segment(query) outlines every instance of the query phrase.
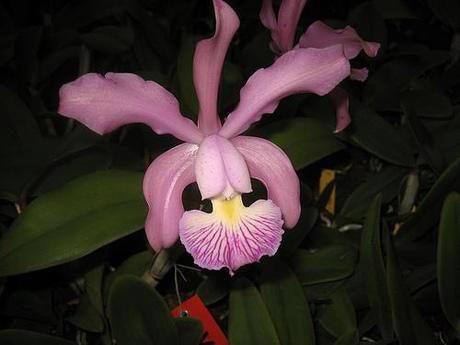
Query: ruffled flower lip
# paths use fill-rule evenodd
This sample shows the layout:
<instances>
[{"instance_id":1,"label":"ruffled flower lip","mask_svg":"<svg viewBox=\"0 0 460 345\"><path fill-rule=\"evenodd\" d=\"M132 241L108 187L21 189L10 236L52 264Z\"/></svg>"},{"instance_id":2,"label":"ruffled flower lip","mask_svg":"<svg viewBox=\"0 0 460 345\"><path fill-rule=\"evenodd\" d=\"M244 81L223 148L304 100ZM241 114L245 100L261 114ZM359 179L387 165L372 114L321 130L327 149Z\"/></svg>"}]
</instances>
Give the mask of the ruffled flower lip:
<instances>
[{"instance_id":1,"label":"ruffled flower lip","mask_svg":"<svg viewBox=\"0 0 460 345\"><path fill-rule=\"evenodd\" d=\"M259 200L248 207L243 206L240 194L231 199L218 199L212 200L213 208L212 214L196 210L185 212L179 223L179 232L180 238L186 249L193 257L197 265L207 269L216 270L227 267L231 275L240 267L247 264L257 262L265 255L272 256L277 252L284 232L282 228L283 222L280 209L270 200Z\"/></svg>"}]
</instances>

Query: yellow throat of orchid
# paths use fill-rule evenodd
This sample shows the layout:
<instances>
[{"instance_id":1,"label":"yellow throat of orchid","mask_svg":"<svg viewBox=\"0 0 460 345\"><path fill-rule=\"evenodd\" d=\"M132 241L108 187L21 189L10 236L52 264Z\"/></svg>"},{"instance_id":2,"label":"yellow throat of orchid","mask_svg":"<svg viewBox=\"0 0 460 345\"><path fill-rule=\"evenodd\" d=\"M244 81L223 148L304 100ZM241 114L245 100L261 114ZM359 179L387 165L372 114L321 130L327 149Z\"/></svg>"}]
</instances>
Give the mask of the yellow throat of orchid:
<instances>
[{"instance_id":1,"label":"yellow throat of orchid","mask_svg":"<svg viewBox=\"0 0 460 345\"><path fill-rule=\"evenodd\" d=\"M241 194L238 194L229 199L222 198L216 199L211 200L213 208L212 214L217 218L223 223L229 226L233 226L237 225L240 219L242 212L245 208L244 203L243 205Z\"/></svg>"}]
</instances>

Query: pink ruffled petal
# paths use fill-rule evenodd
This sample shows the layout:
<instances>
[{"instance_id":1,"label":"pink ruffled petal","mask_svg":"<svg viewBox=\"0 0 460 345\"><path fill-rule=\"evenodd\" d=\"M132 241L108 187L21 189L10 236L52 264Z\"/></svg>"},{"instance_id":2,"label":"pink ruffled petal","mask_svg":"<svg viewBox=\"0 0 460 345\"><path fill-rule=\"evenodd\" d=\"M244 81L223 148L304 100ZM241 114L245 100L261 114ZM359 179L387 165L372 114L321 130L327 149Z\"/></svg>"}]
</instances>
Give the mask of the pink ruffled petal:
<instances>
[{"instance_id":1,"label":"pink ruffled petal","mask_svg":"<svg viewBox=\"0 0 460 345\"><path fill-rule=\"evenodd\" d=\"M199 148L195 164L195 172L197 183L203 199L208 199L220 196L230 198L235 191L239 193L247 193L252 191L249 172L243 157L233 145L230 141L217 135L212 135L205 138Z\"/></svg>"},{"instance_id":2,"label":"pink ruffled petal","mask_svg":"<svg viewBox=\"0 0 460 345\"><path fill-rule=\"evenodd\" d=\"M259 120L264 113L273 113L281 99L292 94L309 92L321 95L325 95L350 74L350 67L348 59L344 58L342 46L338 45L322 49L296 49L284 54L272 65L265 69L260 69L251 76L240 92L240 102L236 109L229 115L219 134L227 138L233 137L248 129L251 124Z\"/></svg>"},{"instance_id":3,"label":"pink ruffled petal","mask_svg":"<svg viewBox=\"0 0 460 345\"><path fill-rule=\"evenodd\" d=\"M369 72L367 68L355 69L357 68L352 68L351 71L350 75L350 79L359 81L363 82L367 79L368 75Z\"/></svg>"},{"instance_id":4,"label":"pink ruffled petal","mask_svg":"<svg viewBox=\"0 0 460 345\"><path fill-rule=\"evenodd\" d=\"M299 47L304 48L324 48L338 44L342 44L344 48L344 54L349 59L353 59L359 54L361 50L364 50L367 55L374 58L377 54L381 44L374 42L370 42L364 41L352 27L348 26L345 29L335 30L319 20L310 25L306 32L301 37L299 41Z\"/></svg>"},{"instance_id":5,"label":"pink ruffled petal","mask_svg":"<svg viewBox=\"0 0 460 345\"><path fill-rule=\"evenodd\" d=\"M217 111L217 104L220 76L226 53L230 42L239 25L239 20L236 14L230 6L221 0L213 0L216 22L216 27L215 34L212 38L200 41L196 47L194 58L193 74L195 87L200 106L198 125L201 130L207 135L216 133L220 129L221 125Z\"/></svg>"},{"instance_id":6,"label":"pink ruffled petal","mask_svg":"<svg viewBox=\"0 0 460 345\"><path fill-rule=\"evenodd\" d=\"M267 189L269 199L273 200L276 205L280 208L287 228L291 228L295 226L299 219L301 211L300 198L300 185L298 177L289 159L281 149L269 141L264 139L247 136L239 136L231 140L232 142L245 159L248 166L251 177L259 180L264 184Z\"/></svg>"},{"instance_id":7,"label":"pink ruffled petal","mask_svg":"<svg viewBox=\"0 0 460 345\"><path fill-rule=\"evenodd\" d=\"M351 117L349 113L349 97L347 93L342 88L338 87L332 91L329 95L335 104L336 106L336 128L334 132L338 133L342 131L350 125L351 121Z\"/></svg>"},{"instance_id":8,"label":"pink ruffled petal","mask_svg":"<svg viewBox=\"0 0 460 345\"><path fill-rule=\"evenodd\" d=\"M68 84L63 85L60 90L60 102L58 112L63 115L77 120L99 134L107 133L123 125L131 123L144 123L150 126L156 133L161 134L169 133L184 141L198 144L204 136L192 121L182 116L179 109L179 105L175 97L160 85L151 81L145 81L135 74L123 73L108 73L104 76L93 73L89 73Z\"/></svg>"},{"instance_id":9,"label":"pink ruffled petal","mask_svg":"<svg viewBox=\"0 0 460 345\"><path fill-rule=\"evenodd\" d=\"M284 53L292 49L294 42L296 28L302 12L307 0L283 0L281 3L278 15L278 26L280 46L282 52Z\"/></svg>"},{"instance_id":10,"label":"pink ruffled petal","mask_svg":"<svg viewBox=\"0 0 460 345\"><path fill-rule=\"evenodd\" d=\"M143 186L145 198L149 206L149 211L145 226L146 233L150 244L155 251L172 246L178 238L179 232L179 221L184 212L182 201L182 194L185 187L195 181L194 168L194 164L198 146L190 144L181 144L164 153L155 159L150 166L145 174Z\"/></svg>"},{"instance_id":11,"label":"pink ruffled petal","mask_svg":"<svg viewBox=\"0 0 460 345\"><path fill-rule=\"evenodd\" d=\"M222 203L231 203L232 205L224 206L213 203L213 212L209 214L198 210L185 212L180 221L180 238L186 249L193 257L196 264L207 269L217 270L225 267L229 269L231 274L243 265L259 261L262 256L275 254L280 244L283 232L281 214L279 208L270 200L258 200L249 207L244 207L241 202L241 196L236 196L234 200L216 201Z\"/></svg>"}]
</instances>

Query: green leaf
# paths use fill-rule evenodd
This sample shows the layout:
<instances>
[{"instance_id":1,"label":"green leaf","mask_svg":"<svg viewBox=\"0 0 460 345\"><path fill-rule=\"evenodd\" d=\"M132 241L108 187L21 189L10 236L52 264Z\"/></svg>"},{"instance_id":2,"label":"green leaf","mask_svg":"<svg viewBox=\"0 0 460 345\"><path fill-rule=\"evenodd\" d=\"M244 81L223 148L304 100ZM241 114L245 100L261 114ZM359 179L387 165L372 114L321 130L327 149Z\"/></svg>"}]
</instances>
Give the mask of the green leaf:
<instances>
[{"instance_id":1,"label":"green leaf","mask_svg":"<svg viewBox=\"0 0 460 345\"><path fill-rule=\"evenodd\" d=\"M359 339L359 333L357 329L356 329L351 332L347 334L345 334L339 337L334 344L335 345L355 345L360 344Z\"/></svg>"},{"instance_id":2,"label":"green leaf","mask_svg":"<svg viewBox=\"0 0 460 345\"><path fill-rule=\"evenodd\" d=\"M371 103L374 109L378 111L399 111L402 92L407 89L412 81L425 72L449 60L449 54L445 51L441 51L422 49L409 57L392 59L388 62L382 65L374 72L370 76L365 86L363 95L367 103Z\"/></svg>"},{"instance_id":3,"label":"green leaf","mask_svg":"<svg viewBox=\"0 0 460 345\"><path fill-rule=\"evenodd\" d=\"M117 278L112 285L109 295L108 302L108 314L114 338L119 345L179 345L179 340L178 333L174 322L164 301L158 292L141 279L133 276L123 276Z\"/></svg>"},{"instance_id":4,"label":"green leaf","mask_svg":"<svg viewBox=\"0 0 460 345\"><path fill-rule=\"evenodd\" d=\"M129 26L125 27L121 27L110 25L105 26L100 26L91 32L81 35L82 41L92 49L96 51L108 54L120 54L130 49L134 42L135 36L133 29Z\"/></svg>"},{"instance_id":5,"label":"green leaf","mask_svg":"<svg viewBox=\"0 0 460 345\"><path fill-rule=\"evenodd\" d=\"M38 142L41 138L39 128L31 112L21 99L7 87L0 85L0 109L1 113L0 120L0 143L2 144L0 147L2 151L8 149L8 146L3 145L21 145Z\"/></svg>"},{"instance_id":6,"label":"green leaf","mask_svg":"<svg viewBox=\"0 0 460 345\"><path fill-rule=\"evenodd\" d=\"M453 109L451 101L447 96L440 92L427 89L423 89L419 90L412 90L407 92L403 95L402 102L408 107L414 110L417 116L424 118L430 118L437 119L448 118L453 115Z\"/></svg>"},{"instance_id":7,"label":"green leaf","mask_svg":"<svg viewBox=\"0 0 460 345\"><path fill-rule=\"evenodd\" d=\"M64 6L56 15L53 19L53 24L61 28L77 28L86 26L107 17L112 17L117 15L124 10L123 2L119 0L102 0L98 1L83 1L77 4L69 4L68 6Z\"/></svg>"},{"instance_id":8,"label":"green leaf","mask_svg":"<svg viewBox=\"0 0 460 345\"><path fill-rule=\"evenodd\" d=\"M88 294L84 294L79 298L79 303L75 312L75 313L67 317L66 320L70 322L78 328L82 329L89 332L95 333L99 333L104 331L104 321L101 315L90 300Z\"/></svg>"},{"instance_id":9,"label":"green leaf","mask_svg":"<svg viewBox=\"0 0 460 345\"><path fill-rule=\"evenodd\" d=\"M420 290L436 282L437 275L436 272L436 263L431 263L426 265L414 268L411 272L406 278L406 284L411 294L416 294Z\"/></svg>"},{"instance_id":10,"label":"green leaf","mask_svg":"<svg viewBox=\"0 0 460 345\"><path fill-rule=\"evenodd\" d=\"M257 289L250 281L245 278L240 278L235 280L231 290L229 305L229 340L231 345L281 345L275 329L265 305Z\"/></svg>"},{"instance_id":11,"label":"green leaf","mask_svg":"<svg viewBox=\"0 0 460 345\"><path fill-rule=\"evenodd\" d=\"M42 177L38 179L37 183L34 183L29 191L29 195L40 195L60 187L78 177L98 171L107 169L111 166L113 166L113 159L108 151L95 148L83 150L79 152L71 154L67 157L58 161L52 158L50 159L46 169L46 173ZM36 175L33 177L37 177L40 175Z\"/></svg>"},{"instance_id":12,"label":"green leaf","mask_svg":"<svg viewBox=\"0 0 460 345\"><path fill-rule=\"evenodd\" d=\"M268 310L278 335L281 344L302 345L315 345L314 329L310 311L301 286L297 278L288 266L275 258L265 262L264 269L262 273L260 287L262 297Z\"/></svg>"},{"instance_id":13,"label":"green leaf","mask_svg":"<svg viewBox=\"0 0 460 345\"><path fill-rule=\"evenodd\" d=\"M294 118L287 120L277 121L261 128L256 131L257 135L264 137L280 147L289 157L295 169L301 169L333 153L343 149L344 145L337 140L327 126L315 119L309 118Z\"/></svg>"},{"instance_id":14,"label":"green leaf","mask_svg":"<svg viewBox=\"0 0 460 345\"><path fill-rule=\"evenodd\" d=\"M177 74L176 74L179 90L179 96L188 113L192 113L190 115L196 116L198 114L199 106L194 86L193 77L193 59L197 37L187 35L183 35L182 39L182 43L179 51L177 65Z\"/></svg>"},{"instance_id":15,"label":"green leaf","mask_svg":"<svg viewBox=\"0 0 460 345\"><path fill-rule=\"evenodd\" d=\"M437 256L438 288L442 307L445 314L450 323L456 330L458 335L460 335L460 254L459 250L460 244L460 193L452 193L446 199L442 211L439 232Z\"/></svg>"},{"instance_id":16,"label":"green leaf","mask_svg":"<svg viewBox=\"0 0 460 345\"><path fill-rule=\"evenodd\" d=\"M371 177L366 181L355 189L345 202L340 213L345 216L354 219L360 219L364 216L371 201L380 193L382 194L382 199L384 202L388 202L397 196L401 186L401 181L408 172L407 169L395 166L390 166Z\"/></svg>"},{"instance_id":17,"label":"green leaf","mask_svg":"<svg viewBox=\"0 0 460 345\"><path fill-rule=\"evenodd\" d=\"M366 277L367 287L367 293L371 308L376 318L379 329L384 340L389 340L393 338L392 320L391 315L390 303L386 286L386 277L384 264L381 245L381 233L380 229L381 217L380 213L381 207L381 197L379 194L369 206L365 221L361 238L360 251L360 264Z\"/></svg>"},{"instance_id":18,"label":"green leaf","mask_svg":"<svg viewBox=\"0 0 460 345\"><path fill-rule=\"evenodd\" d=\"M415 164L414 155L410 143L406 141L396 129L369 108L352 101L350 110L353 115L351 138L353 141L365 150L388 162L398 165L412 168Z\"/></svg>"},{"instance_id":19,"label":"green leaf","mask_svg":"<svg viewBox=\"0 0 460 345\"><path fill-rule=\"evenodd\" d=\"M371 1L367 1L355 7L349 12L348 21L347 21L352 27L356 29L360 36L367 41L378 42L382 45L379 50L379 56L381 56L386 48L387 40L387 30L386 25L380 13Z\"/></svg>"},{"instance_id":20,"label":"green leaf","mask_svg":"<svg viewBox=\"0 0 460 345\"><path fill-rule=\"evenodd\" d=\"M85 275L85 289L88 295L91 302L102 317L104 315L104 311L102 291L102 285L104 274L105 264L100 264L89 270Z\"/></svg>"},{"instance_id":21,"label":"green leaf","mask_svg":"<svg viewBox=\"0 0 460 345\"><path fill-rule=\"evenodd\" d=\"M234 105L238 103L240 95L238 90L245 84L245 80L241 72L239 64L235 64L228 61L226 61L223 66L219 90L218 105L218 109L232 109Z\"/></svg>"},{"instance_id":22,"label":"green leaf","mask_svg":"<svg viewBox=\"0 0 460 345\"><path fill-rule=\"evenodd\" d=\"M446 163L445 159L441 151L434 145L432 136L431 135L418 116L414 109L410 107L410 105L403 104L403 109L405 114L406 114L411 132L422 156L425 160L437 174L441 174L444 169L445 169Z\"/></svg>"},{"instance_id":23,"label":"green leaf","mask_svg":"<svg viewBox=\"0 0 460 345\"><path fill-rule=\"evenodd\" d=\"M446 24L450 26L457 31L460 30L460 18L458 14L460 13L460 3L456 0L426 0L426 1L436 16L442 21Z\"/></svg>"},{"instance_id":24,"label":"green leaf","mask_svg":"<svg viewBox=\"0 0 460 345\"><path fill-rule=\"evenodd\" d=\"M154 253L150 250L147 250L140 252L133 255L124 261L117 269L115 273L120 275L123 274L129 274L134 275L140 277L149 269L152 264L154 257Z\"/></svg>"},{"instance_id":25,"label":"green leaf","mask_svg":"<svg viewBox=\"0 0 460 345\"><path fill-rule=\"evenodd\" d=\"M336 281L348 277L353 273L355 266L357 254L355 249L350 246L337 244L308 250L298 249L290 259L290 264L302 285L310 285Z\"/></svg>"},{"instance_id":26,"label":"green leaf","mask_svg":"<svg viewBox=\"0 0 460 345\"><path fill-rule=\"evenodd\" d=\"M142 174L133 172L112 170L86 175L71 182L59 189L44 195L33 201L22 214L18 217L9 230L0 240L0 276L23 273L49 267L67 262L86 255L107 244L136 231L143 227L146 214L146 208L141 189Z\"/></svg>"},{"instance_id":27,"label":"green leaf","mask_svg":"<svg viewBox=\"0 0 460 345\"><path fill-rule=\"evenodd\" d=\"M411 9L404 0L373 0L373 4L379 11L384 19L416 19L417 17Z\"/></svg>"},{"instance_id":28,"label":"green leaf","mask_svg":"<svg viewBox=\"0 0 460 345\"><path fill-rule=\"evenodd\" d=\"M16 95L10 92L4 92L4 96L9 100L3 104L0 100L0 110L4 116L0 120L0 160L4 163L0 172L0 193L4 193L6 199L15 202L28 196L32 186L36 194L44 190L54 188L61 183L86 173L100 169L108 164L108 154L101 150L86 150L102 139L88 129L84 130L82 126L78 127L67 136L56 138L48 138L42 137L34 118L28 109ZM0 98L2 98L2 90L0 86ZM66 158L66 164L60 164Z\"/></svg>"},{"instance_id":29,"label":"green leaf","mask_svg":"<svg viewBox=\"0 0 460 345\"><path fill-rule=\"evenodd\" d=\"M203 337L204 332L202 324L200 321L189 317L184 317L180 318L175 318L174 322L178 331L179 339L179 345L197 345L201 344L201 341Z\"/></svg>"},{"instance_id":30,"label":"green leaf","mask_svg":"<svg viewBox=\"0 0 460 345\"><path fill-rule=\"evenodd\" d=\"M25 330L13 329L0 330L0 343L3 345L61 345L76 345L76 343L70 341L65 339L51 336L35 332Z\"/></svg>"},{"instance_id":31,"label":"green leaf","mask_svg":"<svg viewBox=\"0 0 460 345\"><path fill-rule=\"evenodd\" d=\"M303 285L303 290L306 297L308 301L314 301L318 300L320 304L331 297L330 296L340 289L344 287L346 283L352 277L348 277L343 279L324 283L320 283L311 285Z\"/></svg>"},{"instance_id":32,"label":"green leaf","mask_svg":"<svg viewBox=\"0 0 460 345\"><path fill-rule=\"evenodd\" d=\"M113 272L111 276L126 275L128 274L140 277L149 269L153 261L154 253L150 250L146 250L141 252L140 252L133 255L128 258Z\"/></svg>"},{"instance_id":33,"label":"green leaf","mask_svg":"<svg viewBox=\"0 0 460 345\"><path fill-rule=\"evenodd\" d=\"M118 277L124 275L132 275L137 277L142 278L145 273L149 270L153 262L154 257L154 253L150 250L146 250L135 254L126 259L115 271L111 273L106 276L103 283L103 287L104 299L108 296L109 290L112 284L116 279Z\"/></svg>"},{"instance_id":34,"label":"green leaf","mask_svg":"<svg viewBox=\"0 0 460 345\"><path fill-rule=\"evenodd\" d=\"M336 292L330 296L330 303L322 305L318 307L318 320L322 327L328 331L333 336L337 338L356 332L357 328L356 317L354 307L352 302L346 291L342 289Z\"/></svg>"},{"instance_id":35,"label":"green leaf","mask_svg":"<svg viewBox=\"0 0 460 345\"><path fill-rule=\"evenodd\" d=\"M311 231L319 216L319 212L317 208L313 207L302 208L301 216L296 226L288 231L284 233L282 242L278 252L282 254L283 256L288 257L295 251L305 238L307 234Z\"/></svg>"},{"instance_id":36,"label":"green leaf","mask_svg":"<svg viewBox=\"0 0 460 345\"><path fill-rule=\"evenodd\" d=\"M393 325L396 335L401 345L411 345L415 343L421 345L435 345L435 341L434 334L415 306L414 302L404 286L403 277L389 231L385 224L386 245L387 281L388 292L391 305Z\"/></svg>"},{"instance_id":37,"label":"green leaf","mask_svg":"<svg viewBox=\"0 0 460 345\"><path fill-rule=\"evenodd\" d=\"M230 291L231 285L231 281L230 277L227 272L219 271L217 272L210 272L209 274L197 288L196 293L202 300L204 304L209 305L217 302L228 295Z\"/></svg>"},{"instance_id":38,"label":"green leaf","mask_svg":"<svg viewBox=\"0 0 460 345\"><path fill-rule=\"evenodd\" d=\"M16 67L18 76L22 79L23 82L32 84L33 85L37 82L39 66L37 54L42 40L43 32L43 27L39 26L30 26L19 31L15 44L16 61L17 67Z\"/></svg>"},{"instance_id":39,"label":"green leaf","mask_svg":"<svg viewBox=\"0 0 460 345\"><path fill-rule=\"evenodd\" d=\"M422 236L435 225L439 218L439 213L442 207L443 200L450 191L458 191L460 187L460 181L458 177L460 174L460 157L447 167L439 178L422 200L413 216L405 223L403 225L398 233L401 240L408 242Z\"/></svg>"}]
</instances>

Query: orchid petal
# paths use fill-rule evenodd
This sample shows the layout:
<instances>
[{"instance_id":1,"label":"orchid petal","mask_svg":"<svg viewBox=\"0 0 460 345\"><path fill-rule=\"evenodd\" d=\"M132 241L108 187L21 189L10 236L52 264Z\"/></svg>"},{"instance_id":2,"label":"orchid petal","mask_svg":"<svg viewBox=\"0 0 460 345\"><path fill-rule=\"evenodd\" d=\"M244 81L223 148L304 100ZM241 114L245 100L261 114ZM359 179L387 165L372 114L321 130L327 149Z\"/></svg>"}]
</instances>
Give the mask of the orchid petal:
<instances>
[{"instance_id":1,"label":"orchid petal","mask_svg":"<svg viewBox=\"0 0 460 345\"><path fill-rule=\"evenodd\" d=\"M277 20L274 12L272 0L263 0L263 2L260 13L259 12L259 17L263 26L270 30L271 34L272 41L270 44L271 49L276 53L281 53L280 43L279 36Z\"/></svg>"},{"instance_id":2,"label":"orchid petal","mask_svg":"<svg viewBox=\"0 0 460 345\"><path fill-rule=\"evenodd\" d=\"M179 234L179 221L184 212L182 201L182 194L185 187L195 181L194 168L193 164L195 159L198 147L191 144L181 144L157 157L152 163L145 174L143 186L145 198L149 206L149 211L146 222L145 228L149 242L155 251L172 246L178 238Z\"/></svg>"},{"instance_id":3,"label":"orchid petal","mask_svg":"<svg viewBox=\"0 0 460 345\"><path fill-rule=\"evenodd\" d=\"M350 79L359 81L363 82L367 79L368 75L369 72L367 68L355 69L357 68L352 68L351 71L350 75Z\"/></svg>"},{"instance_id":4,"label":"orchid petal","mask_svg":"<svg viewBox=\"0 0 460 345\"><path fill-rule=\"evenodd\" d=\"M279 41L280 48L283 53L291 50L294 44L294 39L296 28L302 12L307 0L282 0L278 14L278 21Z\"/></svg>"},{"instance_id":5,"label":"orchid petal","mask_svg":"<svg viewBox=\"0 0 460 345\"><path fill-rule=\"evenodd\" d=\"M211 214L195 210L185 212L180 221L180 238L186 249L193 257L196 264L204 268L216 270L225 267L229 268L231 274L243 265L259 261L263 255L274 255L278 249L284 232L282 228L283 223L280 210L271 200L258 200L247 208L242 204L240 194L233 199L213 201L213 210Z\"/></svg>"},{"instance_id":6,"label":"orchid petal","mask_svg":"<svg viewBox=\"0 0 460 345\"><path fill-rule=\"evenodd\" d=\"M252 192L249 172L243 157L233 145L230 141L217 135L212 135L205 138L199 148L195 164L195 172L197 183L203 199L207 199L220 196L231 197L233 192L244 193Z\"/></svg>"},{"instance_id":7,"label":"orchid petal","mask_svg":"<svg viewBox=\"0 0 460 345\"><path fill-rule=\"evenodd\" d=\"M322 49L296 49L284 54L276 60L274 64L265 69L260 69L251 76L240 92L240 102L236 109L229 115L219 134L227 138L235 136L248 129L251 124L259 120L264 113L270 113L274 112L282 98L297 93L311 92L320 95L325 95L350 74L349 60L344 57L342 47L338 45Z\"/></svg>"},{"instance_id":8,"label":"orchid petal","mask_svg":"<svg viewBox=\"0 0 460 345\"><path fill-rule=\"evenodd\" d=\"M286 227L291 228L296 225L300 216L301 209L300 202L300 185L298 177L289 159L281 149L269 141L264 139L247 136L239 136L231 140L232 142L245 159L251 176L252 177L261 181L267 189L268 197L281 209Z\"/></svg>"},{"instance_id":9,"label":"orchid petal","mask_svg":"<svg viewBox=\"0 0 460 345\"><path fill-rule=\"evenodd\" d=\"M123 73L108 73L104 76L93 73L89 73L68 84L63 85L60 90L60 102L58 112L65 116L78 120L97 133L102 134L109 132L123 125L130 123L144 123L148 125L158 134L169 133L182 140L193 143L199 143L204 136L192 121L182 116L179 109L179 105L175 97L160 85L151 81L145 81L135 74Z\"/></svg>"},{"instance_id":10,"label":"orchid petal","mask_svg":"<svg viewBox=\"0 0 460 345\"><path fill-rule=\"evenodd\" d=\"M277 27L277 22L275 14L273 9L273 5L272 0L263 0L263 2L261 10L259 14L259 17L263 26L270 30L275 30Z\"/></svg>"},{"instance_id":11,"label":"orchid petal","mask_svg":"<svg viewBox=\"0 0 460 345\"><path fill-rule=\"evenodd\" d=\"M374 42L370 42L364 41L352 27L348 26L345 29L335 30L319 20L310 25L306 32L301 37L299 41L299 47L304 48L324 48L338 44L342 44L344 48L344 54L349 59L355 58L360 52L362 50L370 57L375 57L377 54L381 44Z\"/></svg>"},{"instance_id":12,"label":"orchid petal","mask_svg":"<svg viewBox=\"0 0 460 345\"><path fill-rule=\"evenodd\" d=\"M213 0L216 23L216 27L215 34L212 38L203 40L197 44L194 56L193 74L195 87L200 106L198 125L201 130L207 135L216 133L220 129L221 125L217 111L217 103L220 77L226 53L230 42L239 25L239 20L236 14L230 6L221 0Z\"/></svg>"},{"instance_id":13,"label":"orchid petal","mask_svg":"<svg viewBox=\"0 0 460 345\"><path fill-rule=\"evenodd\" d=\"M331 99L332 99L336 106L336 128L334 132L338 133L344 130L351 122L351 117L349 113L349 97L347 93L341 88L337 86L329 95Z\"/></svg>"}]
</instances>

